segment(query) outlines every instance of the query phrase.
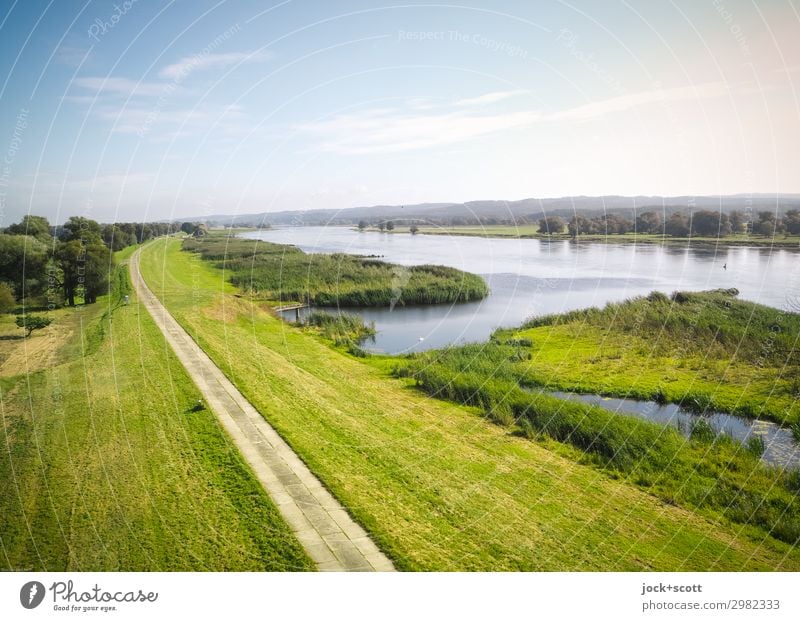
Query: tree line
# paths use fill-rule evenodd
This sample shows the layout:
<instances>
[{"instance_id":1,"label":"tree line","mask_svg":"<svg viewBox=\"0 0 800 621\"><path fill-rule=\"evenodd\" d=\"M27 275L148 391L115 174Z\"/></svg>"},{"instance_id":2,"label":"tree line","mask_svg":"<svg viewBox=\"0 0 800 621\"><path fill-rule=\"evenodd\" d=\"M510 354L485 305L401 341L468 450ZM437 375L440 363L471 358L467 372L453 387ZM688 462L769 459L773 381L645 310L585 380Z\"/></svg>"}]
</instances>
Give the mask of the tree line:
<instances>
[{"instance_id":1,"label":"tree line","mask_svg":"<svg viewBox=\"0 0 800 621\"><path fill-rule=\"evenodd\" d=\"M29 307L53 309L63 305L90 304L95 302L99 296L107 292L112 264L112 253L153 238L182 230L194 235L205 234L205 225L190 223L124 223L102 224L88 218L77 216L70 217L63 225L53 226L44 216L26 215L20 222L10 225L0 233L0 312L11 312L22 302Z\"/></svg>"},{"instance_id":2,"label":"tree line","mask_svg":"<svg viewBox=\"0 0 800 621\"><path fill-rule=\"evenodd\" d=\"M754 218L748 218L744 212L734 211L728 214L715 211L701 210L689 213L677 212L664 219L659 212L650 211L641 213L634 220L613 213L591 218L581 215L575 215L567 221L557 216L546 217L539 220L539 233L550 235L564 233L565 229L573 237L589 234L598 234L607 235L633 233L665 235L675 237L724 237L736 234L750 234L770 237L780 234L800 235L800 210L790 209L781 217L770 211L759 211Z\"/></svg>"}]
</instances>

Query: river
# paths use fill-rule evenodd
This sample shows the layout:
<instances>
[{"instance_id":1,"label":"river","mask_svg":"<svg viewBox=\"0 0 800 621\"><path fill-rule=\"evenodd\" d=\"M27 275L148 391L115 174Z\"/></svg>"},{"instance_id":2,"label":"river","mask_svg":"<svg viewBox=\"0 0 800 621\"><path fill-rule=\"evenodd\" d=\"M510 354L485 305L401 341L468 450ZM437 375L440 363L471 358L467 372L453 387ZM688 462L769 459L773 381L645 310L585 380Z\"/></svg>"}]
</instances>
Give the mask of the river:
<instances>
[{"instance_id":1,"label":"river","mask_svg":"<svg viewBox=\"0 0 800 621\"><path fill-rule=\"evenodd\" d=\"M378 333L365 347L372 351L396 354L486 340L495 328L518 326L528 317L605 304L658 290L664 292L736 287L741 298L784 309L791 299L800 299L800 254L795 250L760 247L607 243L421 235L395 233L359 232L346 227L288 227L242 234L246 237L294 245L307 252L333 252L381 256L387 261L403 265L434 264L446 265L482 275L491 288L490 296L479 302L421 307L396 306L392 309L356 309L366 320L374 322Z\"/></svg>"}]
</instances>

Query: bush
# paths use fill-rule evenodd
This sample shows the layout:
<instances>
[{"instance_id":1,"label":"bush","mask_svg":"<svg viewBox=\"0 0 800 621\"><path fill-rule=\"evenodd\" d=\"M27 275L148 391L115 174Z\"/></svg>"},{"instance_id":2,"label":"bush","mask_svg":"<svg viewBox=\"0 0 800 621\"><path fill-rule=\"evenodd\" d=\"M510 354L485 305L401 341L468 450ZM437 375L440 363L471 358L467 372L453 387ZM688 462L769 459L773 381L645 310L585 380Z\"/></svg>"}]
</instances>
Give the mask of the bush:
<instances>
[{"instance_id":1,"label":"bush","mask_svg":"<svg viewBox=\"0 0 800 621\"><path fill-rule=\"evenodd\" d=\"M16 325L21 328L25 329L26 333L25 337L29 337L34 330L42 329L51 324L51 319L42 316L32 315L21 315L16 318Z\"/></svg>"}]
</instances>

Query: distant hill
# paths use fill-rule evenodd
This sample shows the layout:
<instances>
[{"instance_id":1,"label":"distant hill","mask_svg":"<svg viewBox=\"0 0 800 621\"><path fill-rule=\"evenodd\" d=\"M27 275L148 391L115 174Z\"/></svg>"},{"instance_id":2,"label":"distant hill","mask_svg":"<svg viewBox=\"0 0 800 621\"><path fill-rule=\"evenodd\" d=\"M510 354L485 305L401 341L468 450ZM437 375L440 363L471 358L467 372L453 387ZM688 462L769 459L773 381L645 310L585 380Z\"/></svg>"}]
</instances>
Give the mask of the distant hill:
<instances>
[{"instance_id":1,"label":"distant hill","mask_svg":"<svg viewBox=\"0 0 800 621\"><path fill-rule=\"evenodd\" d=\"M425 203L409 205L383 205L342 209L318 209L302 211L285 211L235 215L217 215L181 219L228 226L261 225L351 225L363 220L374 222L384 220L429 222L433 223L464 224L478 222L524 222L537 220L545 215L569 218L574 214L595 215L606 213L617 213L631 218L635 212L657 210L669 214L676 211L721 210L726 213L736 210L773 211L777 208L781 214L788 209L800 209L800 194L747 194L713 196L601 196L597 197L583 196L552 198L532 198L513 201L483 200L460 203Z\"/></svg>"}]
</instances>

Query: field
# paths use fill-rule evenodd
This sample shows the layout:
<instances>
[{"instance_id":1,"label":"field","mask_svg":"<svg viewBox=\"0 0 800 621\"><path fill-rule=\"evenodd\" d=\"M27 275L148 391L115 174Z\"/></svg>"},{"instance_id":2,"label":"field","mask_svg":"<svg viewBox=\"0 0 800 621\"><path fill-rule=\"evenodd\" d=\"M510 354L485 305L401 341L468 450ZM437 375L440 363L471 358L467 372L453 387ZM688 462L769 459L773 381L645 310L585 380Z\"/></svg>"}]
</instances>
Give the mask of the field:
<instances>
[{"instance_id":1,"label":"field","mask_svg":"<svg viewBox=\"0 0 800 621\"><path fill-rule=\"evenodd\" d=\"M184 241L184 249L198 254L225 272L230 282L267 300L286 302L306 302L319 306L340 306L363 307L464 302L484 298L488 292L486 284L480 277L448 267L428 265L408 267L389 264L372 257L361 257L344 254L306 254L296 247L260 241L229 238L223 235L212 235L205 239L188 239Z\"/></svg>"},{"instance_id":2,"label":"field","mask_svg":"<svg viewBox=\"0 0 800 621\"><path fill-rule=\"evenodd\" d=\"M633 233L624 234L581 234L578 240L582 242L636 243L652 244L673 243L683 244L768 246L800 248L800 235L778 234L774 238L756 235L735 234L722 237L673 237L657 234ZM491 225L435 226L425 225L419 226L418 234L468 236L510 238L533 238L556 241L573 240L567 232L549 235L539 233L539 224L521 224L517 226L511 225ZM398 226L391 233L410 233L409 226ZM368 229L372 232L378 229Z\"/></svg>"},{"instance_id":3,"label":"field","mask_svg":"<svg viewBox=\"0 0 800 621\"><path fill-rule=\"evenodd\" d=\"M128 286L127 264L115 271L113 293L86 307L53 311L53 325L27 339L26 347L49 352L47 356L36 355L26 374L25 364L16 363L17 375L1 379L3 449L0 453L0 516L0 564L4 569L37 571L266 570L304 570L314 568L208 409L194 410L199 394L174 355L165 348L164 340ZM3 357L20 356L15 340L3 340ZM125 293L132 298L128 306L121 302ZM118 253L123 260L134 248Z\"/></svg>"},{"instance_id":4,"label":"field","mask_svg":"<svg viewBox=\"0 0 800 621\"><path fill-rule=\"evenodd\" d=\"M258 303L243 297L212 262L180 250L181 240L167 239L148 244L142 251L141 270L152 289L203 348L403 570L792 570L800 568L800 553L757 527L740 525L712 510L690 511L645 492L595 463L569 444L541 436L531 440L516 431L489 421L481 409L430 398L413 386L413 379L391 377L396 360L352 357L315 335L278 320Z\"/></svg>"}]
</instances>

